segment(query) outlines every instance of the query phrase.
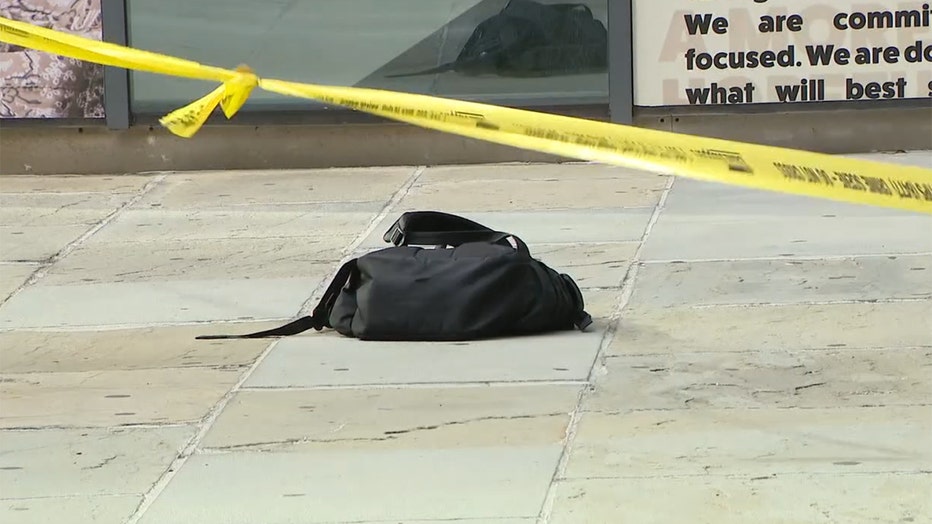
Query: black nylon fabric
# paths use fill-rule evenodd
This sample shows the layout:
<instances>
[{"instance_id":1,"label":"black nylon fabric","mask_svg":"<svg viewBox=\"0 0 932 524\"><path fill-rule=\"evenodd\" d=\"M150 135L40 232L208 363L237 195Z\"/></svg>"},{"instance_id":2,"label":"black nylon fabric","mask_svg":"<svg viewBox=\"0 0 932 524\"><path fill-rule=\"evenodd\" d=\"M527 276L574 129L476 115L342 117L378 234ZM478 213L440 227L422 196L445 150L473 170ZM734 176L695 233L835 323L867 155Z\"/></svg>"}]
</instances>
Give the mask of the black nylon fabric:
<instances>
[{"instance_id":1,"label":"black nylon fabric","mask_svg":"<svg viewBox=\"0 0 932 524\"><path fill-rule=\"evenodd\" d=\"M483 243L466 243L451 249L425 249L420 247L402 246L375 251L357 259L358 276L342 289L329 315L329 325L342 334L366 340L424 340L453 341L571 329L578 306L560 275L524 253L507 245Z\"/></svg>"}]
</instances>

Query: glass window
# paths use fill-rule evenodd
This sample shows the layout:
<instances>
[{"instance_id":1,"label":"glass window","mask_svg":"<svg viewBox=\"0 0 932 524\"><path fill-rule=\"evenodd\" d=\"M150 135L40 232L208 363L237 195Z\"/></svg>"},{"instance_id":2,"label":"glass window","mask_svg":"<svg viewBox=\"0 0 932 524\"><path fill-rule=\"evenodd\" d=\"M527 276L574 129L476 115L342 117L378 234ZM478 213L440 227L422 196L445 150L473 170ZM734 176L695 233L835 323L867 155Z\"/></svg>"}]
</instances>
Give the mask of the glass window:
<instances>
[{"instance_id":1,"label":"glass window","mask_svg":"<svg viewBox=\"0 0 932 524\"><path fill-rule=\"evenodd\" d=\"M577 4L553 0L128 0L129 33L132 46L229 68L245 62L261 76L321 84L371 87L515 105L608 103L607 46L607 0L583 0ZM212 83L132 72L133 112L151 113L168 110L205 94L213 87ZM244 109L312 108L308 101L256 91Z\"/></svg>"}]
</instances>

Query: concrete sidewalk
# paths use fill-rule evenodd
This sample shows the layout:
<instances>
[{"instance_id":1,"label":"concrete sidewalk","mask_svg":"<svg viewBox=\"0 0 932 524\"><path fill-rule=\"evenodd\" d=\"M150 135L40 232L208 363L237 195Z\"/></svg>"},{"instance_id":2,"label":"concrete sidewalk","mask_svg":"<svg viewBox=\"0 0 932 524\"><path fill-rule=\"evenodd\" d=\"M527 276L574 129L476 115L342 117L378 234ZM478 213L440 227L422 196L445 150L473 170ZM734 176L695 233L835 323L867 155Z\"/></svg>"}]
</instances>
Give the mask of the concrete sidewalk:
<instances>
[{"instance_id":1,"label":"concrete sidewalk","mask_svg":"<svg viewBox=\"0 0 932 524\"><path fill-rule=\"evenodd\" d=\"M932 217L740 189L595 165L572 164L54 177L0 177L0 368L0 521L5 524L436 523L793 523L932 522ZM380 236L401 211L431 209L459 213L523 237L540 259L575 276L597 321L592 332L459 344L365 344L324 331L281 340L195 341L196 334L239 332L273 326L312 305L344 257L382 246ZM880 156L882 160L932 165L932 152Z\"/></svg>"}]
</instances>

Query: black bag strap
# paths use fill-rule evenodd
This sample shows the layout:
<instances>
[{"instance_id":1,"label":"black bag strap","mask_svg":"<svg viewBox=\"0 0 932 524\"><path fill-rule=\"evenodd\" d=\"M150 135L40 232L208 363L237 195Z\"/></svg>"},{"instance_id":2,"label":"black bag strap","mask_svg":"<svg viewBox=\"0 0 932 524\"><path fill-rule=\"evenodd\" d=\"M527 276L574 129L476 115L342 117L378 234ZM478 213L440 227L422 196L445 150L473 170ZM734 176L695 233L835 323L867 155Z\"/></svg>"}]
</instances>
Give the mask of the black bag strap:
<instances>
[{"instance_id":1,"label":"black bag strap","mask_svg":"<svg viewBox=\"0 0 932 524\"><path fill-rule=\"evenodd\" d=\"M405 212L386 232L382 239L396 246L409 245L447 245L456 246L470 242L476 242L499 243L509 238L513 238L519 251L529 254L529 249L521 239L510 233L494 230L476 222L457 215L434 211Z\"/></svg>"},{"instance_id":2,"label":"black bag strap","mask_svg":"<svg viewBox=\"0 0 932 524\"><path fill-rule=\"evenodd\" d=\"M405 242L410 236L425 233L458 232L493 232L493 230L481 224L457 215L435 211L417 211L413 212L406 212L401 215L383 236L383 240L397 246L408 243L431 244L433 242Z\"/></svg>"},{"instance_id":3,"label":"black bag strap","mask_svg":"<svg viewBox=\"0 0 932 524\"><path fill-rule=\"evenodd\" d=\"M483 232L479 231L445 231L441 232L413 232L407 233L396 239L399 245L430 245L439 246L443 245L456 246L469 242L500 243L509 237L514 239L519 249L527 249L522 240L509 233L496 231Z\"/></svg>"},{"instance_id":4,"label":"black bag strap","mask_svg":"<svg viewBox=\"0 0 932 524\"><path fill-rule=\"evenodd\" d=\"M320 331L325 327L332 327L329 322L329 315L342 289L357 270L357 259L352 259L340 268L313 312L311 316L305 316L277 328L253 333L238 335L203 335L194 337L199 340L246 339L280 337L298 334L311 329Z\"/></svg>"},{"instance_id":5,"label":"black bag strap","mask_svg":"<svg viewBox=\"0 0 932 524\"><path fill-rule=\"evenodd\" d=\"M561 279L572 295L575 307L573 322L576 327L581 331L585 331L593 322L591 315L585 311L584 298L580 289L574 280L568 274L560 274Z\"/></svg>"}]
</instances>

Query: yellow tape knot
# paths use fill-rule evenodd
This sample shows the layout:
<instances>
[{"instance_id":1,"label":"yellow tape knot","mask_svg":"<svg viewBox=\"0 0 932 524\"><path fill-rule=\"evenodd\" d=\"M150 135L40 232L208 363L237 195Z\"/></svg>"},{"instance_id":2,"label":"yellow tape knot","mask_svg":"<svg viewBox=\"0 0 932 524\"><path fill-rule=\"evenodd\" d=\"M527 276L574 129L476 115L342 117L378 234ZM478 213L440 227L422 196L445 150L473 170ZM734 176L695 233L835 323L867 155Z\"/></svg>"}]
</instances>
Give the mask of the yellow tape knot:
<instances>
[{"instance_id":1,"label":"yellow tape knot","mask_svg":"<svg viewBox=\"0 0 932 524\"><path fill-rule=\"evenodd\" d=\"M224 83L224 95L220 102L220 105L225 115L228 119L232 118L245 103L254 88L259 85L259 78L249 66L244 64L240 64L236 68L237 75L230 80Z\"/></svg>"},{"instance_id":2,"label":"yellow tape knot","mask_svg":"<svg viewBox=\"0 0 932 524\"><path fill-rule=\"evenodd\" d=\"M219 104L226 118L231 119L243 106L254 88L259 85L259 78L248 65L242 64L235 69L235 74L221 85L205 96L187 105L172 112L159 120L172 134L190 139L204 124Z\"/></svg>"}]
</instances>

